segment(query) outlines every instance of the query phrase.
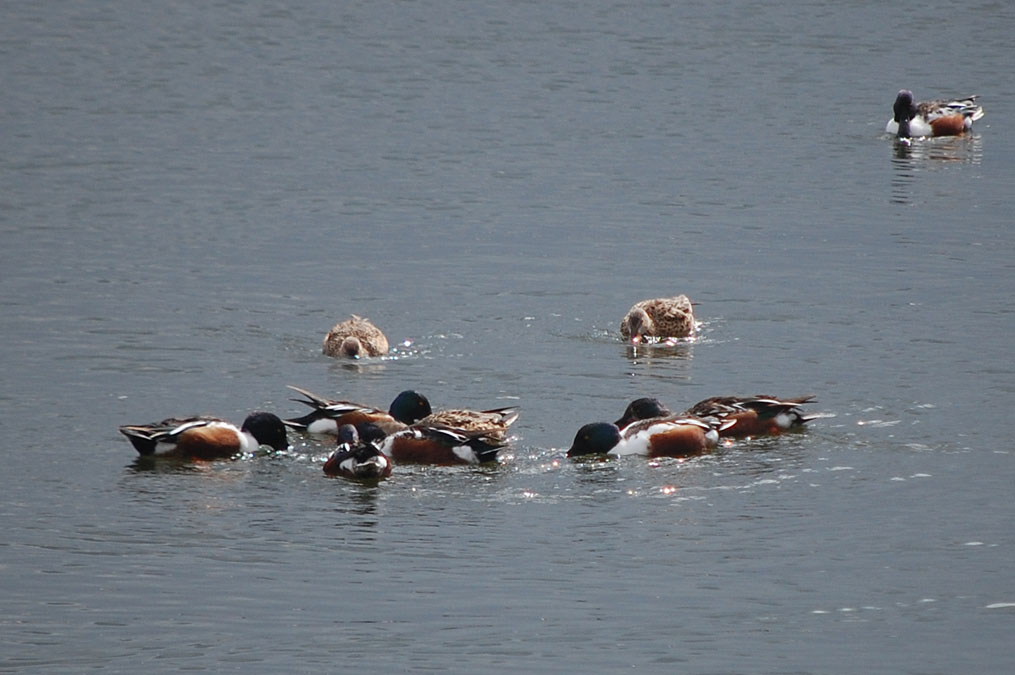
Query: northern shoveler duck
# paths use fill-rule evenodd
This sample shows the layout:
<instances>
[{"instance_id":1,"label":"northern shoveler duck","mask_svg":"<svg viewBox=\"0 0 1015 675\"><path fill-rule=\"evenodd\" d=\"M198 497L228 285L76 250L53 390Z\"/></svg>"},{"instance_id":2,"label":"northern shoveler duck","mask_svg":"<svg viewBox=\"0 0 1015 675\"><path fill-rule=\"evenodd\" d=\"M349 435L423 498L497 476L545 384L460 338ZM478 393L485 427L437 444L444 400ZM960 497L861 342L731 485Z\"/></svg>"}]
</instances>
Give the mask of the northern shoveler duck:
<instances>
[{"instance_id":1,"label":"northern shoveler duck","mask_svg":"<svg viewBox=\"0 0 1015 675\"><path fill-rule=\"evenodd\" d=\"M330 476L340 476L356 479L378 479L390 476L392 469L391 460L380 450L376 443L386 436L376 425L366 423L362 425L364 433L360 435L355 426L347 424L340 427L338 431L338 447L327 460L323 467L324 473Z\"/></svg>"},{"instance_id":2,"label":"northern shoveler duck","mask_svg":"<svg viewBox=\"0 0 1015 675\"><path fill-rule=\"evenodd\" d=\"M498 452L508 443L501 434L484 430L466 430L436 425L426 425L417 423L404 430L389 435L378 443L379 450L397 462L446 465L459 464L477 464L495 461Z\"/></svg>"},{"instance_id":3,"label":"northern shoveler duck","mask_svg":"<svg viewBox=\"0 0 1015 675\"><path fill-rule=\"evenodd\" d=\"M685 457L703 454L716 447L719 437L717 428L705 421L690 417L649 418L634 422L622 430L614 424L599 422L585 425L578 431L572 444L567 453L568 457L601 454L615 456L638 455L653 457Z\"/></svg>"},{"instance_id":4,"label":"northern shoveler duck","mask_svg":"<svg viewBox=\"0 0 1015 675\"><path fill-rule=\"evenodd\" d=\"M782 399L764 395L749 397L714 397L698 402L684 413L718 423L729 421L736 422L720 430L720 436L731 438L742 438L754 436L778 434L788 430L802 427L817 416L806 415L798 406L815 401L813 395Z\"/></svg>"},{"instance_id":5,"label":"northern shoveler duck","mask_svg":"<svg viewBox=\"0 0 1015 675\"><path fill-rule=\"evenodd\" d=\"M960 135L969 130L973 122L983 117L985 111L976 103L977 95L949 100L942 99L915 103L912 91L903 89L899 91L893 107L893 118L887 123L885 131L902 139L914 137Z\"/></svg>"},{"instance_id":6,"label":"northern shoveler duck","mask_svg":"<svg viewBox=\"0 0 1015 675\"><path fill-rule=\"evenodd\" d=\"M409 425L431 414L432 409L426 397L412 390L403 391L395 398L387 412L368 406L347 401L328 399L290 384L288 388L302 395L304 399L291 399L310 407L312 411L306 415L283 421L287 426L313 434L337 434L339 427L345 424L359 426L366 422L375 423L384 433L391 433L405 429Z\"/></svg>"},{"instance_id":7,"label":"northern shoveler duck","mask_svg":"<svg viewBox=\"0 0 1015 675\"><path fill-rule=\"evenodd\" d=\"M696 330L696 326L691 302L686 295L682 294L674 297L649 299L637 302L620 322L620 332L624 339L636 344L652 339L683 338L693 336Z\"/></svg>"},{"instance_id":8,"label":"northern shoveler duck","mask_svg":"<svg viewBox=\"0 0 1015 675\"><path fill-rule=\"evenodd\" d=\"M467 432L483 432L502 439L506 437L509 428L520 416L515 406L479 411L467 409L454 409L440 410L425 417L417 422L417 426L427 426L444 427Z\"/></svg>"},{"instance_id":9,"label":"northern shoveler duck","mask_svg":"<svg viewBox=\"0 0 1015 675\"><path fill-rule=\"evenodd\" d=\"M367 356L381 356L388 353L389 347L386 336L370 320L353 314L350 319L337 323L327 334L323 342L322 350L325 355L333 357L340 357L359 358Z\"/></svg>"},{"instance_id":10,"label":"northern shoveler duck","mask_svg":"<svg viewBox=\"0 0 1015 675\"><path fill-rule=\"evenodd\" d=\"M798 428L821 415L806 415L798 406L815 400L813 395L784 399L764 395L749 397L714 397L701 401L684 411L678 416L699 418L718 426L721 438L742 438L753 436L777 434L790 429ZM634 421L668 417L672 414L655 398L641 398L631 402L616 425L622 429Z\"/></svg>"},{"instance_id":11,"label":"northern shoveler duck","mask_svg":"<svg viewBox=\"0 0 1015 675\"><path fill-rule=\"evenodd\" d=\"M142 456L170 456L205 460L230 457L244 453L251 453L264 444L280 452L288 448L286 429L282 421L272 413L256 412L248 416L240 428L220 419L208 417L182 418L171 418L155 424L145 425L126 425L118 428L123 433Z\"/></svg>"},{"instance_id":12,"label":"northern shoveler duck","mask_svg":"<svg viewBox=\"0 0 1015 675\"><path fill-rule=\"evenodd\" d=\"M635 421L654 418L667 417L673 414L657 399L648 397L633 400L626 408L621 418L614 423L618 428L622 430Z\"/></svg>"}]
</instances>

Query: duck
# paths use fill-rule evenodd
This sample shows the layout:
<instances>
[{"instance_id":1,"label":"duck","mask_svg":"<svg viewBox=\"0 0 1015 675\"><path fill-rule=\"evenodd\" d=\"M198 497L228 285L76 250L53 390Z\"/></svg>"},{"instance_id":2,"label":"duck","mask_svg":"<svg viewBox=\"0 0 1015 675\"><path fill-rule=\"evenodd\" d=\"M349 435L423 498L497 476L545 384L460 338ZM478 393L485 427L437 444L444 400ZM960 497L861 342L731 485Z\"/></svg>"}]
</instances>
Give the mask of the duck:
<instances>
[{"instance_id":1,"label":"duck","mask_svg":"<svg viewBox=\"0 0 1015 675\"><path fill-rule=\"evenodd\" d=\"M350 319L335 324L326 335L322 345L323 354L332 357L346 357L356 359L386 355L389 350L388 340L382 331L378 328L368 319L352 314Z\"/></svg>"},{"instance_id":2,"label":"duck","mask_svg":"<svg viewBox=\"0 0 1015 675\"><path fill-rule=\"evenodd\" d=\"M296 386L288 385L289 389L301 394L303 398L291 399L312 408L311 412L301 417L283 420L287 426L311 434L326 434L337 435L339 428L344 424L359 425L369 422L374 424L387 434L403 430L411 424L424 418L433 412L430 404L426 397L413 390L402 391L392 402L387 412L373 407L348 401L328 399Z\"/></svg>"},{"instance_id":3,"label":"duck","mask_svg":"<svg viewBox=\"0 0 1015 675\"><path fill-rule=\"evenodd\" d=\"M654 418L667 417L673 414L657 398L651 397L644 397L633 400L629 403L621 418L614 423L618 428L622 430L635 421Z\"/></svg>"},{"instance_id":4,"label":"duck","mask_svg":"<svg viewBox=\"0 0 1015 675\"><path fill-rule=\"evenodd\" d=\"M405 390L396 397L387 412L353 402L328 399L293 385L287 387L305 397L293 400L313 408L312 412L302 417L283 420L288 426L313 434L336 434L341 424L352 424L358 426L365 422L372 422L387 434L402 430L413 424L448 427L468 431L482 431L506 437L508 429L519 417L518 408L514 406L486 410L458 409L444 409L434 412L427 396L413 390Z\"/></svg>"},{"instance_id":5,"label":"duck","mask_svg":"<svg viewBox=\"0 0 1015 675\"><path fill-rule=\"evenodd\" d=\"M567 453L567 457L581 457L591 455L667 457L688 457L707 453L717 446L719 435L717 427L699 418L677 416L664 418L652 418L631 423L622 430L615 424L604 422L587 424L579 429Z\"/></svg>"},{"instance_id":6,"label":"duck","mask_svg":"<svg viewBox=\"0 0 1015 675\"><path fill-rule=\"evenodd\" d=\"M742 438L766 435L775 435L789 430L801 428L808 422L823 415L807 415L800 409L801 405L815 401L814 394L792 398L780 398L764 395L746 397L728 396L713 397L700 401L678 415L682 417L694 417L713 423L720 428L719 433L721 438ZM654 398L634 399L626 408L624 414L615 424L621 429L635 421L656 418L665 418L671 415L666 407Z\"/></svg>"},{"instance_id":7,"label":"duck","mask_svg":"<svg viewBox=\"0 0 1015 675\"><path fill-rule=\"evenodd\" d=\"M480 464L495 461L500 450L507 445L507 440L495 430L468 430L439 425L416 423L406 429L388 435L378 443L379 451L390 457L397 463L433 464L437 465Z\"/></svg>"},{"instance_id":8,"label":"duck","mask_svg":"<svg viewBox=\"0 0 1015 675\"><path fill-rule=\"evenodd\" d=\"M724 438L743 438L779 434L790 430L802 428L805 424L820 415L806 415L799 406L815 401L815 395L807 395L794 398L780 398L764 395L745 397L728 396L708 398L693 405L685 413L718 423L729 421L736 422L720 431L720 436Z\"/></svg>"},{"instance_id":9,"label":"duck","mask_svg":"<svg viewBox=\"0 0 1015 675\"><path fill-rule=\"evenodd\" d=\"M673 297L648 299L635 303L620 322L620 331L623 338L633 344L637 344L653 340L672 338L672 339L692 337L697 330L691 300L685 295L681 294Z\"/></svg>"},{"instance_id":10,"label":"duck","mask_svg":"<svg viewBox=\"0 0 1015 675\"><path fill-rule=\"evenodd\" d=\"M502 439L506 438L509 428L519 418L519 412L515 406L506 407L480 411L468 409L446 409L437 411L419 420L416 424L420 426L445 427L467 432L483 432Z\"/></svg>"},{"instance_id":11,"label":"duck","mask_svg":"<svg viewBox=\"0 0 1015 675\"><path fill-rule=\"evenodd\" d=\"M893 108L893 116L886 125L885 132L896 136L901 139L909 139L913 137L946 136L960 135L970 130L974 121L978 120L984 116L983 108L976 103L978 95L957 98L915 102L912 91L904 89L898 92Z\"/></svg>"},{"instance_id":12,"label":"duck","mask_svg":"<svg viewBox=\"0 0 1015 675\"><path fill-rule=\"evenodd\" d=\"M272 413L260 411L249 414L240 428L220 418L204 416L185 418L169 418L154 424L119 426L119 432L125 435L140 455L145 457L166 456L204 460L227 458L256 451L262 445L268 446L277 451L285 451L289 447L285 426L280 418Z\"/></svg>"},{"instance_id":13,"label":"duck","mask_svg":"<svg viewBox=\"0 0 1015 675\"><path fill-rule=\"evenodd\" d=\"M362 435L355 425L345 424L338 428L338 447L328 458L323 467L324 473L330 476L340 476L353 479L366 480L379 479L389 477L392 471L392 460L380 450L376 443L387 435L372 423L365 423L359 428L363 430Z\"/></svg>"}]
</instances>

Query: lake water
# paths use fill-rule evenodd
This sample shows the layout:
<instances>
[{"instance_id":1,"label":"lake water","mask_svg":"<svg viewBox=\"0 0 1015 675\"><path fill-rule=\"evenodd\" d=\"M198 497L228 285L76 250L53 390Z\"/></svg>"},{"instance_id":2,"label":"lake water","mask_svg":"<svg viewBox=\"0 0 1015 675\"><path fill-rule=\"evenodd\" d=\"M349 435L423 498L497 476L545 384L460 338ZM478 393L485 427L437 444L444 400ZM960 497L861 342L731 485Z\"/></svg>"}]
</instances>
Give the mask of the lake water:
<instances>
[{"instance_id":1,"label":"lake water","mask_svg":"<svg viewBox=\"0 0 1015 675\"><path fill-rule=\"evenodd\" d=\"M1000 673L1015 670L1014 440L1007 418L1015 401L1012 90L1012 4L932 2L920 10L875 3L480 2L6 3L0 6L0 335L3 339L0 420L5 440L0 496L1 671L27 672L361 672ZM376 487L324 477L325 445L294 436L291 454L195 465L142 465L116 426L205 412L240 421L252 409L298 414L286 384L383 407L403 388L422 390L436 406L521 406L516 443L496 467L402 467ZM630 398L652 394L677 410L709 395L816 393L822 417L805 433L736 444L688 461L571 462L561 458L581 424L617 418ZM896 144L881 133L900 87L922 98L979 93L987 113L970 137ZM697 343L633 353L617 337L617 322L635 300L679 293L692 296L704 328ZM399 346L393 357L347 364L319 355L326 329L352 311L373 318Z\"/></svg>"}]
</instances>

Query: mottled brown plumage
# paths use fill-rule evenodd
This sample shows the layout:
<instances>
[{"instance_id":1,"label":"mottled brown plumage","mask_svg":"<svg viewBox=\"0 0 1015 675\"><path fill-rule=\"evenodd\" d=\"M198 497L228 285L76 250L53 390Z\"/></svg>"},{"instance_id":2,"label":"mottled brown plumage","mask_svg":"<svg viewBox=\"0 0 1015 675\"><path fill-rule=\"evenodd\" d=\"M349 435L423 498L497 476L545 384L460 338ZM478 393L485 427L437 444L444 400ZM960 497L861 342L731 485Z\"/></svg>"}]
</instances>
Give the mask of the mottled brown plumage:
<instances>
[{"instance_id":1,"label":"mottled brown plumage","mask_svg":"<svg viewBox=\"0 0 1015 675\"><path fill-rule=\"evenodd\" d=\"M660 339L675 338L686 338L694 335L696 328L691 301L685 294L668 298L657 298L640 301L634 305L620 323L620 331L624 339L635 343L644 342L648 338Z\"/></svg>"},{"instance_id":2,"label":"mottled brown plumage","mask_svg":"<svg viewBox=\"0 0 1015 675\"><path fill-rule=\"evenodd\" d=\"M381 330L376 327L370 320L353 314L350 319L338 323L329 331L324 340L322 350L325 355L333 357L339 357L358 358L366 356L381 356L388 353L389 347L387 339Z\"/></svg>"},{"instance_id":3,"label":"mottled brown plumage","mask_svg":"<svg viewBox=\"0 0 1015 675\"><path fill-rule=\"evenodd\" d=\"M429 415L418 422L416 426L435 426L446 427L466 432L485 432L491 436L501 440L505 438L509 427L516 421L519 415L516 408L512 407L480 411L465 409L457 409L441 410Z\"/></svg>"}]
</instances>

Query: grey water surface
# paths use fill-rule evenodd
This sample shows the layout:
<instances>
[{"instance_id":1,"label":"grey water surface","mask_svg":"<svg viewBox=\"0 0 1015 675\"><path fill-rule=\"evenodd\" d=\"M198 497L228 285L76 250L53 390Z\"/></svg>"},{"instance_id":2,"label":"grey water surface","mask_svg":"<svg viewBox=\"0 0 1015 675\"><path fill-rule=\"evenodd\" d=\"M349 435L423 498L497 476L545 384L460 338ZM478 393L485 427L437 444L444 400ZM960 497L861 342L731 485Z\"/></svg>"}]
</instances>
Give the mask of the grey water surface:
<instances>
[{"instance_id":1,"label":"grey water surface","mask_svg":"<svg viewBox=\"0 0 1015 675\"><path fill-rule=\"evenodd\" d=\"M851 2L189 2L125 4L90 1L0 4L0 425L4 440L0 493L0 672L148 672L1001 673L1015 670L1015 545L1011 411L1015 403L1012 58L1015 10L1009 3L927 2L917 16L903 5ZM403 388L422 390L436 406L521 407L515 443L496 466L402 467L378 486L325 478L326 443L293 435L291 453L203 464L142 464L116 426L200 412L240 421L252 409L300 414L285 385L384 407ZM653 394L676 411L710 395L817 395L808 432L730 444L694 460L574 462L562 456L581 424L618 418L629 399ZM922 98L978 93L987 112L970 136L899 144L882 133L900 87ZM687 292L703 324L699 339L676 347L632 350L619 340L616 323L636 299ZM352 312L371 317L398 347L389 358L348 363L319 354L326 329Z\"/></svg>"}]
</instances>

